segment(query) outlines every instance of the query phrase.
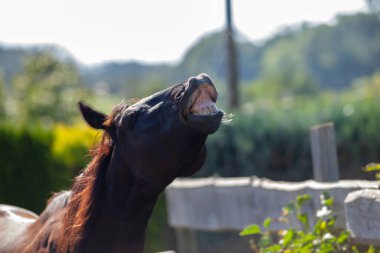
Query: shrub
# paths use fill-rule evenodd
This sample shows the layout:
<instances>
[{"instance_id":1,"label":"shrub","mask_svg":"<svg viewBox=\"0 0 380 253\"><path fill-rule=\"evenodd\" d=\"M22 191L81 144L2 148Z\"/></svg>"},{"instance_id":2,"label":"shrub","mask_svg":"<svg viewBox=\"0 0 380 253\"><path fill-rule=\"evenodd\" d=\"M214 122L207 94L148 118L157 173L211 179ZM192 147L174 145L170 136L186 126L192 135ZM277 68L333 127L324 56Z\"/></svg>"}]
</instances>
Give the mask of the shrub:
<instances>
[{"instance_id":1,"label":"shrub","mask_svg":"<svg viewBox=\"0 0 380 253\"><path fill-rule=\"evenodd\" d=\"M370 175L361 172L357 169L362 167L370 161L380 161L380 136L378 132L380 125L380 109L377 98L366 98L354 100L350 98L335 98L331 93L324 96L309 99L313 102L296 101L294 106L289 109L282 107L280 102L268 109L255 104L249 105L253 112L245 111L237 112L234 117L232 125L223 126L218 132L208 138L207 144L208 156L205 165L197 175L198 177L211 176L215 173L225 177L242 176L248 176L255 175L259 177L266 177L273 180L302 181L312 178L312 164L310 146L309 127L325 122L333 122L335 126L341 179L371 179Z\"/></svg>"},{"instance_id":2,"label":"shrub","mask_svg":"<svg viewBox=\"0 0 380 253\"><path fill-rule=\"evenodd\" d=\"M20 206L34 211L39 213L44 207L47 199L52 191L58 191L68 183L68 174L66 169L62 163L54 158L51 154L51 147L53 140L53 136L51 131L40 128L28 129L23 128L17 129L10 126L0 126L0 145L1 149L0 156L0 203L5 203Z\"/></svg>"},{"instance_id":3,"label":"shrub","mask_svg":"<svg viewBox=\"0 0 380 253\"><path fill-rule=\"evenodd\" d=\"M316 215L316 221L313 227L310 226L308 214L303 210L302 206L312 198L307 194L298 196L295 200L291 202L283 208L283 215L276 220L287 223L291 226L290 221L290 216L294 215L301 228L297 229L293 227L278 232L278 240L274 240L270 231L270 223L275 220L268 218L262 223L263 231L258 224L250 225L240 232L240 236L249 236L256 235L258 236L250 241L251 248L254 252L267 253L274 253L278 252L291 253L300 253L317 252L321 253L346 252L350 252L359 253L357 246L353 246L349 245L349 241L350 233L345 230L338 230L334 228L336 217L331 208L333 204L333 199L327 192L323 192L320 197L321 208ZM375 252L375 248L371 245L366 252L369 253Z\"/></svg>"},{"instance_id":4,"label":"shrub","mask_svg":"<svg viewBox=\"0 0 380 253\"><path fill-rule=\"evenodd\" d=\"M53 155L56 159L60 160L64 163L67 168L71 170L73 175L76 175L79 171L79 170L83 169L90 160L90 156L88 153L88 149L94 147L98 141L100 141L101 132L95 130L86 126L83 122L78 124L70 125L58 124L54 126L53 130L53 134L54 140L52 144L51 150Z\"/></svg>"}]
</instances>

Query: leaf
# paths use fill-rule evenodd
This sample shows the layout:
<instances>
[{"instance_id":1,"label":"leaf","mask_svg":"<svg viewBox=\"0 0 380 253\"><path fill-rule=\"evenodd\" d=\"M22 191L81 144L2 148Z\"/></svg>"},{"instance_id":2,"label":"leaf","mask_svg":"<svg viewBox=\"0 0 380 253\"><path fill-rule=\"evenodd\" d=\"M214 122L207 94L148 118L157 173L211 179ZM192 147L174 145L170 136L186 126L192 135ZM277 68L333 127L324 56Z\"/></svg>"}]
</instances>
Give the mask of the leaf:
<instances>
[{"instance_id":1,"label":"leaf","mask_svg":"<svg viewBox=\"0 0 380 253\"><path fill-rule=\"evenodd\" d=\"M325 230L327 226L327 222L325 221L321 221L321 223L319 225L319 229L323 231L324 230Z\"/></svg>"},{"instance_id":2,"label":"leaf","mask_svg":"<svg viewBox=\"0 0 380 253\"><path fill-rule=\"evenodd\" d=\"M278 244L274 244L264 249L264 253L270 253L281 252L282 247Z\"/></svg>"},{"instance_id":3,"label":"leaf","mask_svg":"<svg viewBox=\"0 0 380 253\"><path fill-rule=\"evenodd\" d=\"M318 219L315 224L314 227L314 229L313 230L316 235L319 235L321 232L322 227L326 225L322 225L322 222L325 222L321 219Z\"/></svg>"},{"instance_id":4,"label":"leaf","mask_svg":"<svg viewBox=\"0 0 380 253\"><path fill-rule=\"evenodd\" d=\"M296 204L299 209L304 203L305 203L311 199L313 197L309 194L302 194L304 195L300 195L296 197Z\"/></svg>"},{"instance_id":5,"label":"leaf","mask_svg":"<svg viewBox=\"0 0 380 253\"><path fill-rule=\"evenodd\" d=\"M289 229L283 238L282 243L283 246L286 247L287 247L294 237L294 231L293 229Z\"/></svg>"},{"instance_id":6,"label":"leaf","mask_svg":"<svg viewBox=\"0 0 380 253\"><path fill-rule=\"evenodd\" d=\"M296 207L294 203L292 202L290 202L290 203L283 207L282 210L283 215L286 216L291 213L294 213L296 209Z\"/></svg>"},{"instance_id":7,"label":"leaf","mask_svg":"<svg viewBox=\"0 0 380 253\"><path fill-rule=\"evenodd\" d=\"M358 249L357 250L357 246L353 245L351 248L352 252L355 253L360 253Z\"/></svg>"},{"instance_id":8,"label":"leaf","mask_svg":"<svg viewBox=\"0 0 380 253\"><path fill-rule=\"evenodd\" d=\"M367 172L376 171L380 171L380 163L370 163L366 165L363 169L363 171Z\"/></svg>"},{"instance_id":9,"label":"leaf","mask_svg":"<svg viewBox=\"0 0 380 253\"><path fill-rule=\"evenodd\" d=\"M306 234L302 239L302 243L306 245L307 244L312 243L314 239L315 241L316 237L316 236L312 234Z\"/></svg>"},{"instance_id":10,"label":"leaf","mask_svg":"<svg viewBox=\"0 0 380 253\"><path fill-rule=\"evenodd\" d=\"M330 253L336 252L335 248L329 243L325 243L327 242L323 243L320 246L320 250L317 252L322 253L328 253L332 252Z\"/></svg>"},{"instance_id":11,"label":"leaf","mask_svg":"<svg viewBox=\"0 0 380 253\"><path fill-rule=\"evenodd\" d=\"M326 199L323 204L328 207L331 208L333 204L333 198L329 198L331 199Z\"/></svg>"},{"instance_id":12,"label":"leaf","mask_svg":"<svg viewBox=\"0 0 380 253\"><path fill-rule=\"evenodd\" d=\"M320 196L320 202L322 206L325 206L331 209L331 208L333 204L333 198L328 192L324 191Z\"/></svg>"},{"instance_id":13,"label":"leaf","mask_svg":"<svg viewBox=\"0 0 380 253\"><path fill-rule=\"evenodd\" d=\"M309 228L308 216L307 213L300 213L302 214L297 214L297 218L301 223L302 224L304 229L306 230L310 229Z\"/></svg>"},{"instance_id":14,"label":"leaf","mask_svg":"<svg viewBox=\"0 0 380 253\"><path fill-rule=\"evenodd\" d=\"M246 236L250 235L261 234L261 229L259 225L255 224L252 224L248 226L242 230L239 234L241 236Z\"/></svg>"},{"instance_id":15,"label":"leaf","mask_svg":"<svg viewBox=\"0 0 380 253\"><path fill-rule=\"evenodd\" d=\"M270 218L266 218L263 223L263 227L267 229L268 229L271 223L272 219Z\"/></svg>"},{"instance_id":16,"label":"leaf","mask_svg":"<svg viewBox=\"0 0 380 253\"><path fill-rule=\"evenodd\" d=\"M267 235L263 235L260 239L259 242L259 246L261 247L265 247L269 246L272 242L272 241L271 237Z\"/></svg>"},{"instance_id":17,"label":"leaf","mask_svg":"<svg viewBox=\"0 0 380 253\"><path fill-rule=\"evenodd\" d=\"M309 243L305 244L302 244L304 245L300 248L299 253L310 253L314 252L313 250L314 246L313 243ZM291 251L290 253L292 253Z\"/></svg>"},{"instance_id":18,"label":"leaf","mask_svg":"<svg viewBox=\"0 0 380 253\"><path fill-rule=\"evenodd\" d=\"M345 231L341 232L337 238L337 242L338 244L342 244L346 243L350 235L350 232L348 231Z\"/></svg>"},{"instance_id":19,"label":"leaf","mask_svg":"<svg viewBox=\"0 0 380 253\"><path fill-rule=\"evenodd\" d=\"M330 215L329 219L327 220L327 224L329 228L333 227L336 221L337 217L336 215Z\"/></svg>"},{"instance_id":20,"label":"leaf","mask_svg":"<svg viewBox=\"0 0 380 253\"><path fill-rule=\"evenodd\" d=\"M373 245L370 245L367 251L365 252L368 253L375 253L375 249Z\"/></svg>"}]
</instances>

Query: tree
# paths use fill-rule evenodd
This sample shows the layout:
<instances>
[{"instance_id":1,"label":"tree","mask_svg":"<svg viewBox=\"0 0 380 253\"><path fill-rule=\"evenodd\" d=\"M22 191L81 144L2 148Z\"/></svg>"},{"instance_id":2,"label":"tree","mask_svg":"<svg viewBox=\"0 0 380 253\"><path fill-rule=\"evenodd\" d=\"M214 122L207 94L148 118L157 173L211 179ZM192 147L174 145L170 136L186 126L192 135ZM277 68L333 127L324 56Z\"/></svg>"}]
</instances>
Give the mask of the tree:
<instances>
[{"instance_id":1,"label":"tree","mask_svg":"<svg viewBox=\"0 0 380 253\"><path fill-rule=\"evenodd\" d=\"M234 109L238 108L239 104L238 79L238 65L237 67L238 59L235 44L233 36L234 34L232 26L231 0L226 0L226 16L227 18L226 37L228 65L228 104L230 109Z\"/></svg>"},{"instance_id":2,"label":"tree","mask_svg":"<svg viewBox=\"0 0 380 253\"><path fill-rule=\"evenodd\" d=\"M5 116L5 86L2 72L0 72L0 119L3 119Z\"/></svg>"},{"instance_id":3,"label":"tree","mask_svg":"<svg viewBox=\"0 0 380 253\"><path fill-rule=\"evenodd\" d=\"M58 121L61 122L68 122L72 119L76 112L76 102L82 97L85 92L79 75L75 65L71 62L61 62L48 53L39 53L25 59L24 68L22 72L13 79L13 93L16 116L17 121L24 123L35 123L46 124Z\"/></svg>"}]
</instances>

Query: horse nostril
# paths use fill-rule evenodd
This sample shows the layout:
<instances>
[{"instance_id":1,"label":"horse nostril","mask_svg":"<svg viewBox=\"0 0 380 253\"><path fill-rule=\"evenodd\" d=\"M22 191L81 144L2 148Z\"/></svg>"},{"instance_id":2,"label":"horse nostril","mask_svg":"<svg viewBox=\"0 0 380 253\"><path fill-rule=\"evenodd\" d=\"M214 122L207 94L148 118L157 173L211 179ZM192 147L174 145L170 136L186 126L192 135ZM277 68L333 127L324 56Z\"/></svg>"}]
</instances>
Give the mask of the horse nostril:
<instances>
[{"instance_id":1,"label":"horse nostril","mask_svg":"<svg viewBox=\"0 0 380 253\"><path fill-rule=\"evenodd\" d=\"M195 77L190 77L188 80L188 88L192 89L190 90L195 90L199 88L199 87L203 85L207 85L212 87L211 89L215 90L216 92L216 88L215 86L207 74L203 73Z\"/></svg>"}]
</instances>

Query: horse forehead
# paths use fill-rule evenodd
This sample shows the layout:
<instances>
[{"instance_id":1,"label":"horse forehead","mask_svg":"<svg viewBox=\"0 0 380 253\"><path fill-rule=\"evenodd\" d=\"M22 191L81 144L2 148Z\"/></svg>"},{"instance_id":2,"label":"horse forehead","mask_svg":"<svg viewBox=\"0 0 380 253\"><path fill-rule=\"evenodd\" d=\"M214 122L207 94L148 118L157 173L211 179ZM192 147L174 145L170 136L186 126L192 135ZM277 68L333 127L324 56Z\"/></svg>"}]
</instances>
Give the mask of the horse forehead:
<instances>
[{"instance_id":1,"label":"horse forehead","mask_svg":"<svg viewBox=\"0 0 380 253\"><path fill-rule=\"evenodd\" d=\"M135 104L145 104L151 106L152 106L160 102L162 102L169 101L171 93L172 93L173 87L169 87L169 88L163 90L155 93L140 100Z\"/></svg>"},{"instance_id":2,"label":"horse forehead","mask_svg":"<svg viewBox=\"0 0 380 253\"><path fill-rule=\"evenodd\" d=\"M115 116L115 120L117 121L118 119L124 121L130 119L128 118L134 115L134 114L138 114L142 113L145 115L153 116L153 117L163 113L174 111L172 106L165 106L167 105L171 105L171 101L169 100L154 97L149 99L144 99L129 106L119 111L118 115ZM148 120L153 120L153 118L148 118Z\"/></svg>"}]
</instances>

